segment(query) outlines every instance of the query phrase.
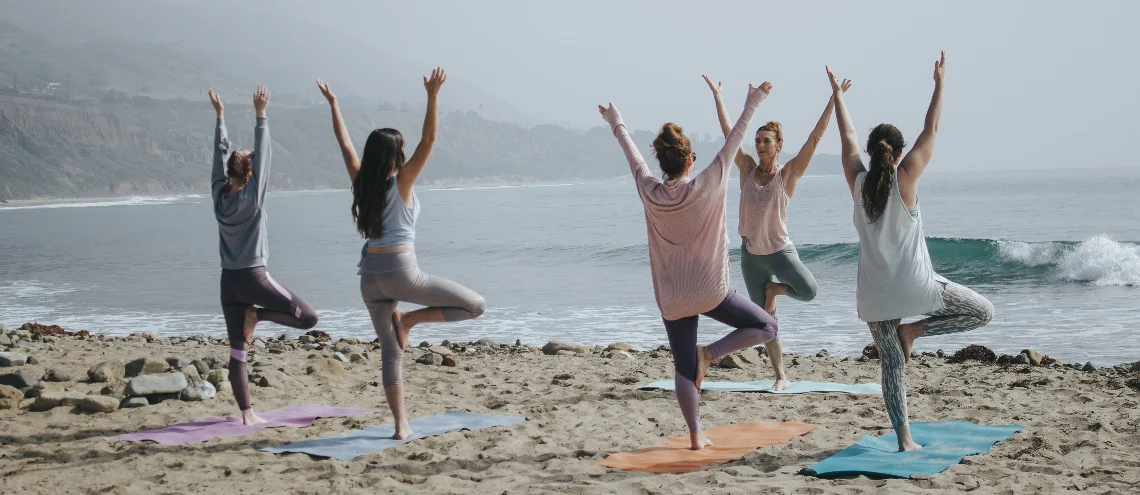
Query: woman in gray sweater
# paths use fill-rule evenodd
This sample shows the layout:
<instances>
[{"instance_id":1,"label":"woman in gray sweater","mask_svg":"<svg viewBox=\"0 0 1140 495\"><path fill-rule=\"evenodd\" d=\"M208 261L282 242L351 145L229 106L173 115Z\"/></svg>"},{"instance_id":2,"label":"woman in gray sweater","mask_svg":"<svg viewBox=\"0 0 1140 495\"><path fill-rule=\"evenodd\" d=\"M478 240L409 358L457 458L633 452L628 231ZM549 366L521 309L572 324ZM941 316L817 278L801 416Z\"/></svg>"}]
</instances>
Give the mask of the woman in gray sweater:
<instances>
[{"instance_id":1,"label":"woman in gray sweater","mask_svg":"<svg viewBox=\"0 0 1140 495\"><path fill-rule=\"evenodd\" d=\"M275 282L266 269L268 255L264 203L270 168L271 155L270 136L265 111L271 92L263 85L258 87L253 96L256 119L253 150L241 149L231 152L223 117L223 105L219 96L210 90L209 95L217 116L212 173L212 198L220 236L219 248L222 268L221 281L221 301L231 349L229 364L229 379L242 416L245 425L265 423L251 408L246 367L247 347L251 342L258 321L269 321L299 329L312 329L317 323L316 313L305 301Z\"/></svg>"}]
</instances>

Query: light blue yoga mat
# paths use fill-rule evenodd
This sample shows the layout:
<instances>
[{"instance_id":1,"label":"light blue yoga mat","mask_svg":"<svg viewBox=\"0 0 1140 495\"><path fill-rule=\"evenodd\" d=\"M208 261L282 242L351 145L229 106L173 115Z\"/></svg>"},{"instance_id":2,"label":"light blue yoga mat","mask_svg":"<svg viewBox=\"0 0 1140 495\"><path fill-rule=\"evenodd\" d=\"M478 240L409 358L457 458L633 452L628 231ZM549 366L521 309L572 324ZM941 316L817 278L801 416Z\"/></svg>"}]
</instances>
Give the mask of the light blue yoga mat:
<instances>
[{"instance_id":1,"label":"light blue yoga mat","mask_svg":"<svg viewBox=\"0 0 1140 495\"><path fill-rule=\"evenodd\" d=\"M702 391L759 392L782 394L821 393L841 393L875 395L881 395L881 387L879 383L847 384L823 382L797 381L791 382L788 389L774 392L767 390L776 383L772 380L760 380L762 381L739 382L723 382L705 381L702 385ZM675 390L674 380L662 380L638 387L638 390Z\"/></svg>"},{"instance_id":2,"label":"light blue yoga mat","mask_svg":"<svg viewBox=\"0 0 1140 495\"><path fill-rule=\"evenodd\" d=\"M378 426L374 425L333 437L307 440L277 447L268 447L260 450L267 452L276 453L298 452L323 457L330 457L345 461L349 461L359 456L379 451L418 439L461 430L474 430L497 426L507 426L527 419L518 415L518 417L487 415L463 412L449 411L442 414L419 419L409 423L414 433L411 438L404 440L391 439L395 432L395 427L391 425Z\"/></svg>"},{"instance_id":3,"label":"light blue yoga mat","mask_svg":"<svg viewBox=\"0 0 1140 495\"><path fill-rule=\"evenodd\" d=\"M803 470L804 474L821 477L851 475L866 475L897 478L928 477L941 472L958 463L966 456L987 453L995 443L1005 440L1025 427L1020 425L996 425L988 426L959 421L916 422L910 425L912 437L923 449L905 452L898 452L897 436L894 432L878 437L866 435L853 445Z\"/></svg>"}]
</instances>

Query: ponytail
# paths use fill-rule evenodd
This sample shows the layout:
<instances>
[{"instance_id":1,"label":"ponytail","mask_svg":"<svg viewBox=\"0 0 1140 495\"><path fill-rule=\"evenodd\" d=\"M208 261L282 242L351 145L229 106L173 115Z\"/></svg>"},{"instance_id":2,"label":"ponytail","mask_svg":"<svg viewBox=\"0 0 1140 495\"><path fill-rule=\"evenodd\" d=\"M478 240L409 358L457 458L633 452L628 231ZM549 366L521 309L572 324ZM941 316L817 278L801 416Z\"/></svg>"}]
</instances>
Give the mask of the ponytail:
<instances>
[{"instance_id":1,"label":"ponytail","mask_svg":"<svg viewBox=\"0 0 1140 495\"><path fill-rule=\"evenodd\" d=\"M871 222L875 222L884 212L894 185L897 171L896 166L896 152L900 152L906 145L901 132L895 127L889 124L881 124L874 128L868 138L867 152L870 156L870 167L864 179L861 195L864 210Z\"/></svg>"}]
</instances>

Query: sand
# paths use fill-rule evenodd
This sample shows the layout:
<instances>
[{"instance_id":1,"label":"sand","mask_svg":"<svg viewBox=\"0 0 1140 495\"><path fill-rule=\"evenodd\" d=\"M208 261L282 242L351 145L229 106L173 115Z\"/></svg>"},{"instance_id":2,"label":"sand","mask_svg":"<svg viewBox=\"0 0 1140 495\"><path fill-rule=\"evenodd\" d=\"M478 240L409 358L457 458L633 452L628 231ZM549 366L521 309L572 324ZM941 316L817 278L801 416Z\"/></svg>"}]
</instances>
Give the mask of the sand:
<instances>
[{"instance_id":1,"label":"sand","mask_svg":"<svg viewBox=\"0 0 1140 495\"><path fill-rule=\"evenodd\" d=\"M678 475L615 471L596 464L610 452L636 450L687 433L672 392L634 390L633 386L673 376L668 352L636 352L633 360L604 358L601 353L549 356L523 348L460 351L456 368L414 363L424 351L411 348L406 355L404 379L410 417L417 418L452 410L527 416L528 421L504 428L455 433L419 440L347 462L259 452L260 448L391 422L379 383L379 352L371 351L371 362L345 364L345 377L308 376L304 368L316 358L332 356L332 349L257 353L254 359L293 376L285 388L251 387L257 411L304 403L374 408L378 414L344 419L319 419L309 428L263 430L255 434L181 446L107 442L104 437L237 412L229 393L201 402L168 401L147 407L88 415L63 406L46 412L0 410L0 493L23 493L789 493L1055 493L1071 490L1095 493L1128 493L1140 485L1140 395L1126 383L1140 376L1109 370L1086 372L1060 368L949 363L934 356L913 360L907 375L912 421L956 419L988 424L1020 423L1027 428L985 455L973 456L929 480L883 480L860 477L826 480L797 474L799 470L853 443L863 435L887 433L889 425L881 396L783 395L707 392L702 395L702 414L705 427L744 422L782 420L814 423L824 426L786 443L753 451L741 460ZM31 342L17 351L37 357L40 363L0 371L60 369L75 378L65 388L97 394L104 384L86 384L86 369L106 359L226 356L226 346L188 341L54 337L54 342ZM789 366L790 378L854 383L879 380L879 362L812 357L809 366ZM753 366L747 369L711 369L709 380L770 379L771 369Z\"/></svg>"}]
</instances>

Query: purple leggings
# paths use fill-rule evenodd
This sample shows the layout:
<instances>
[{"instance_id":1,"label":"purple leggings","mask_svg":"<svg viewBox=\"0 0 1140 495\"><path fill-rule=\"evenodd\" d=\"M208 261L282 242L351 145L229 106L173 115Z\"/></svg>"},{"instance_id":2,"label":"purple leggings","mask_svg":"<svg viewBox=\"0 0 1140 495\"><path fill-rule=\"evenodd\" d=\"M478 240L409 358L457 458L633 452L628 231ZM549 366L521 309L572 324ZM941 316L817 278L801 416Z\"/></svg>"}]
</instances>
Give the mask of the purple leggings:
<instances>
[{"instance_id":1,"label":"purple leggings","mask_svg":"<svg viewBox=\"0 0 1140 495\"><path fill-rule=\"evenodd\" d=\"M763 344L777 338L777 323L767 312L731 287L724 300L715 308L703 314L736 329L708 346L716 360L738 350ZM699 409L699 392L695 383L697 371L697 331L699 316L695 315L675 320L664 320L675 368L675 385L677 398L690 432L701 431Z\"/></svg>"},{"instance_id":2,"label":"purple leggings","mask_svg":"<svg viewBox=\"0 0 1140 495\"><path fill-rule=\"evenodd\" d=\"M263 266L235 270L223 269L221 276L221 301L231 349L244 352L254 336L244 332L245 311L251 306L259 306L257 312L259 321L269 321L299 329L311 329L318 323L316 312L303 300L275 282ZM228 373L235 399L242 411L251 408L245 360L236 360L231 352Z\"/></svg>"}]
</instances>

